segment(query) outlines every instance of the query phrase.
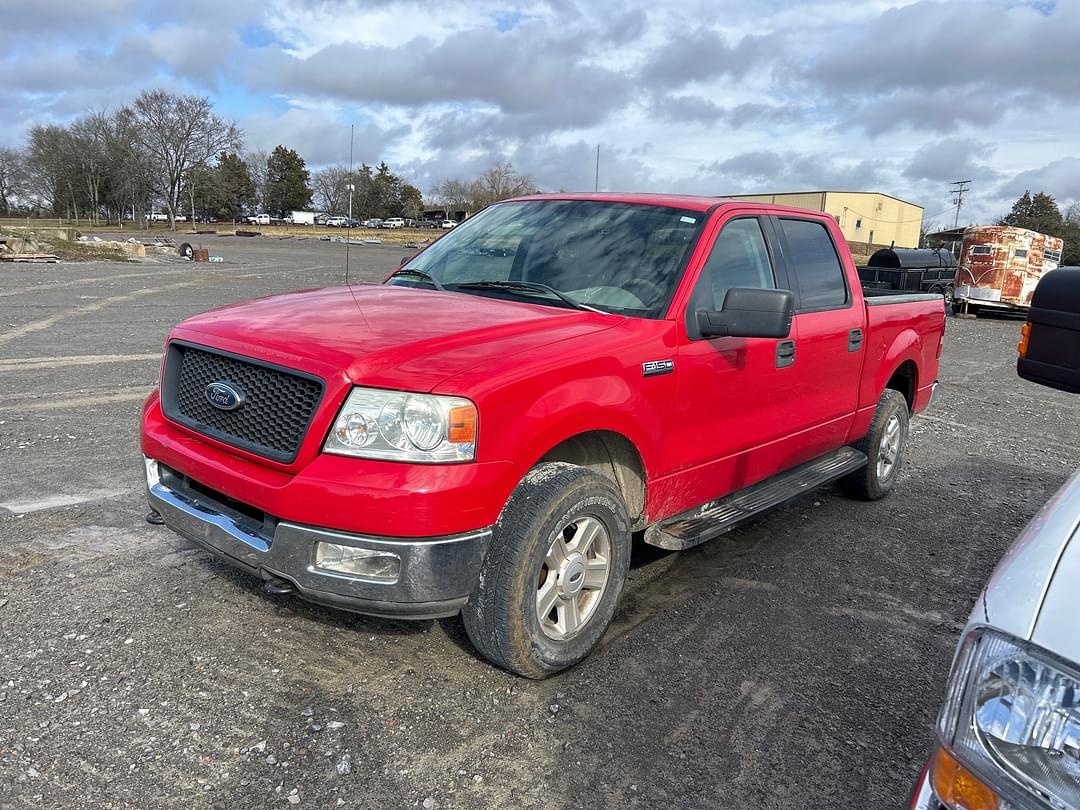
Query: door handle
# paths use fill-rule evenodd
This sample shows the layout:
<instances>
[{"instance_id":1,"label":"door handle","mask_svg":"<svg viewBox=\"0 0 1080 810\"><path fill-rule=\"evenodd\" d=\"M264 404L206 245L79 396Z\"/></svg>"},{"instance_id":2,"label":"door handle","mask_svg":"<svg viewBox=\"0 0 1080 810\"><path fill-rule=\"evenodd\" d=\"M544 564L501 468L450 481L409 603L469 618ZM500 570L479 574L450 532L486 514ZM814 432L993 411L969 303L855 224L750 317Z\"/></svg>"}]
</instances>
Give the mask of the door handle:
<instances>
[{"instance_id":1,"label":"door handle","mask_svg":"<svg viewBox=\"0 0 1080 810\"><path fill-rule=\"evenodd\" d=\"M861 328L850 329L848 336L848 352L856 352L860 350L863 338L863 333Z\"/></svg>"},{"instance_id":2,"label":"door handle","mask_svg":"<svg viewBox=\"0 0 1080 810\"><path fill-rule=\"evenodd\" d=\"M776 368L782 368L790 366L795 362L796 343L792 340L785 340L777 343L776 348Z\"/></svg>"}]
</instances>

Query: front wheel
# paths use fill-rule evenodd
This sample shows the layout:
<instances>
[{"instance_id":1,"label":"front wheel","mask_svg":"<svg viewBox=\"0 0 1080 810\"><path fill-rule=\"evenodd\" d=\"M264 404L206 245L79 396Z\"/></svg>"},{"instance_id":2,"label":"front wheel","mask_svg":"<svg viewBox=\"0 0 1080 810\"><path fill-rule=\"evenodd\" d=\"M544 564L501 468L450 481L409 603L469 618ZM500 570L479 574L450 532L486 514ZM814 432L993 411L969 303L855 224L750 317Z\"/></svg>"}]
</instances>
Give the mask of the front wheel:
<instances>
[{"instance_id":1,"label":"front wheel","mask_svg":"<svg viewBox=\"0 0 1080 810\"><path fill-rule=\"evenodd\" d=\"M867 435L854 446L868 456L868 462L866 466L840 479L840 485L847 494L863 500L875 500L885 497L894 487L904 458L909 432L909 413L906 399L898 391L887 389L882 395Z\"/></svg>"},{"instance_id":2,"label":"front wheel","mask_svg":"<svg viewBox=\"0 0 1080 810\"><path fill-rule=\"evenodd\" d=\"M479 652L498 666L529 678L545 678L579 662L596 646L612 619L629 568L630 550L629 522L621 495L610 480L583 467L564 463L543 463L532 469L514 491L494 528L492 541L475 588L462 612L466 631Z\"/></svg>"}]
</instances>

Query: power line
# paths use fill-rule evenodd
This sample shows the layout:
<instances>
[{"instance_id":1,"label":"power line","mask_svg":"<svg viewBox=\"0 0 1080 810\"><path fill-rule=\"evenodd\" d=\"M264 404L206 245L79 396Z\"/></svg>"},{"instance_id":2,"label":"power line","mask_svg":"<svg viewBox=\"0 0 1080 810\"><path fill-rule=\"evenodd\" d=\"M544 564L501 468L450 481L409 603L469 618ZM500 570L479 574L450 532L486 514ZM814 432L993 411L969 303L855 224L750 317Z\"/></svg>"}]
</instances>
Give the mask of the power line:
<instances>
[{"instance_id":1,"label":"power line","mask_svg":"<svg viewBox=\"0 0 1080 810\"><path fill-rule=\"evenodd\" d=\"M950 192L954 195L955 212L954 229L958 226L959 215L963 202L963 197L971 182L970 180L953 181L950 185L957 187Z\"/></svg>"}]
</instances>

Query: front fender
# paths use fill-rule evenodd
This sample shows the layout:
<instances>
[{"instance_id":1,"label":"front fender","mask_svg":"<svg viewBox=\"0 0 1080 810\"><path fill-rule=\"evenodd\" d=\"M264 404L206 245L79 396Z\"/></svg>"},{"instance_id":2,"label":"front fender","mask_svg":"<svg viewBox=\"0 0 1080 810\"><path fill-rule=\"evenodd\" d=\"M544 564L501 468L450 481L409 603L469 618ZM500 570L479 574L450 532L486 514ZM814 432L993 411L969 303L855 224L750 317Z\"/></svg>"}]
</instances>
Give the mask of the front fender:
<instances>
[{"instance_id":1,"label":"front fender","mask_svg":"<svg viewBox=\"0 0 1080 810\"><path fill-rule=\"evenodd\" d=\"M639 391L633 388L620 375L603 375L584 380L568 381L546 391L530 405L520 417L521 430L516 432L516 440L512 457L522 462L526 471L537 463L548 451L570 438L590 431L607 431L621 435L637 449L648 478L659 457L659 442L654 438L661 435L659 417L648 418L651 410Z\"/></svg>"}]
</instances>

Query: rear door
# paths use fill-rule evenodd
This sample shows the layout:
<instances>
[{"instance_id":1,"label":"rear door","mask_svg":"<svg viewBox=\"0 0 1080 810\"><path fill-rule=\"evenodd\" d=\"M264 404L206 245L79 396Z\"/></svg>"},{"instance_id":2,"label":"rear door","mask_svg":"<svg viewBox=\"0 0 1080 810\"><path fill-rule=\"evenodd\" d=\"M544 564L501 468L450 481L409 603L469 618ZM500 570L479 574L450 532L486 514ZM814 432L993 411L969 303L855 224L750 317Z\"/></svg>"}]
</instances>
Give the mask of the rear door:
<instances>
[{"instance_id":1,"label":"rear door","mask_svg":"<svg viewBox=\"0 0 1080 810\"><path fill-rule=\"evenodd\" d=\"M848 273L841 258L842 254L825 222L792 214L773 217L773 225L782 259L796 299L797 352L787 395L800 407L791 409L791 428L804 434L803 448L808 458L843 445L856 409L865 348L865 308L850 286Z\"/></svg>"}]
</instances>

